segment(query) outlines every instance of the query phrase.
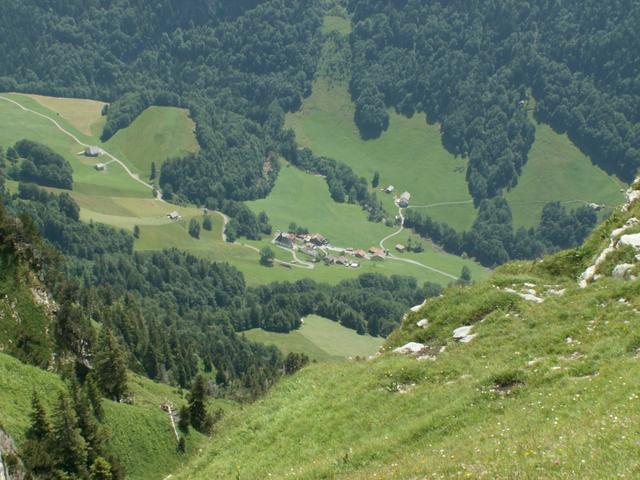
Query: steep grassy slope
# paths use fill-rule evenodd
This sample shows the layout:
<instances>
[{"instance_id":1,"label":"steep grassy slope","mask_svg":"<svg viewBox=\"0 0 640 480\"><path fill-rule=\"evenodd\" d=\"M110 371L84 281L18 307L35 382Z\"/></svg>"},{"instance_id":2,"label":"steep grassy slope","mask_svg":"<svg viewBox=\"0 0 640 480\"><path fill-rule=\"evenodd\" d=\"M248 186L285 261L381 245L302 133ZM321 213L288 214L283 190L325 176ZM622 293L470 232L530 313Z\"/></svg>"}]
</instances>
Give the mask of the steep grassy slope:
<instances>
[{"instance_id":1,"label":"steep grassy slope","mask_svg":"<svg viewBox=\"0 0 640 480\"><path fill-rule=\"evenodd\" d=\"M267 344L275 345L285 353L294 352L305 353L313 360L323 361L330 360L337 360L359 356L366 357L375 354L383 343L384 339L367 335L358 335L355 331L347 329L336 322L314 315L305 318L303 324L300 329L289 333L280 333L268 332L261 329L253 329L243 333L251 340Z\"/></svg>"},{"instance_id":2,"label":"steep grassy slope","mask_svg":"<svg viewBox=\"0 0 640 480\"><path fill-rule=\"evenodd\" d=\"M204 437L192 430L187 439L187 456L177 453L175 437L168 416L159 408L163 402L170 401L177 405L184 402L170 387L159 385L138 377L132 377L134 396L132 405L104 401L106 424L111 432L109 444L111 450L122 462L130 479L157 479L180 467L190 455L194 454L203 443ZM58 376L40 369L26 365L0 352L0 422L10 435L20 444L24 437L24 433L29 424L30 405L32 392L37 391L47 406L52 409L60 392L65 390L65 386Z\"/></svg>"},{"instance_id":3,"label":"steep grassy slope","mask_svg":"<svg viewBox=\"0 0 640 480\"><path fill-rule=\"evenodd\" d=\"M640 447L636 439L640 415L637 381L640 375L640 283L606 276L619 260L616 253L599 270L605 276L581 290L576 279L609 242L610 233L631 218L640 216L640 206L636 204L627 212L620 211L598 229L582 247L534 262L522 262L501 267L489 280L468 288L449 288L442 297L428 301L420 311L409 314L400 329L386 342L388 351L411 340L422 344L421 358L388 352L372 361L311 366L276 386L262 401L223 421L205 453L176 475L177 479L234 478L366 479L377 478L411 479L420 478L634 478L640 465ZM477 336L465 344L452 338L454 328L470 325ZM425 329L415 325L423 317L430 321ZM632 225L627 232L640 230Z\"/></svg>"},{"instance_id":4,"label":"steep grassy slope","mask_svg":"<svg viewBox=\"0 0 640 480\"><path fill-rule=\"evenodd\" d=\"M148 108L138 116L130 126L117 132L105 145L107 149L121 151L130 160L143 179L148 180L152 162L155 162L158 176L162 163L169 158L183 156L188 153L197 152L199 148L194 132L196 124L189 118L187 110L169 107L154 107Z\"/></svg>"}]
</instances>

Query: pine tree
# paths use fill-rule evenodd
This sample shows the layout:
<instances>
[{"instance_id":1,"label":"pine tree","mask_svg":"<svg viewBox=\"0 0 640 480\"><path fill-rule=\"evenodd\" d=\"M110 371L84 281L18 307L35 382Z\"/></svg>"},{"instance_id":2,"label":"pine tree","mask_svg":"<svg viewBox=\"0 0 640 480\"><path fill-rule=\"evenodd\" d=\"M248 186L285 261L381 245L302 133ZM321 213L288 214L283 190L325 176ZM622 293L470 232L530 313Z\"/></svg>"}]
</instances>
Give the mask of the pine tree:
<instances>
[{"instance_id":1,"label":"pine tree","mask_svg":"<svg viewBox=\"0 0 640 480\"><path fill-rule=\"evenodd\" d=\"M96 379L100 389L106 397L116 401L120 401L125 398L128 392L127 381L127 367L125 357L125 353L117 340L111 331L104 327L101 332L95 357L95 363Z\"/></svg>"},{"instance_id":2,"label":"pine tree","mask_svg":"<svg viewBox=\"0 0 640 480\"><path fill-rule=\"evenodd\" d=\"M40 441L48 439L51 432L51 426L49 422L47 413L45 408L36 392L34 390L32 397L32 410L30 414L31 424L25 435L27 439Z\"/></svg>"},{"instance_id":3,"label":"pine tree","mask_svg":"<svg viewBox=\"0 0 640 480\"><path fill-rule=\"evenodd\" d=\"M84 388L85 386L87 397L90 402L95 416L98 421L102 421L104 417L104 413L102 405L102 396L99 389L94 376L91 372L86 378Z\"/></svg>"},{"instance_id":4,"label":"pine tree","mask_svg":"<svg viewBox=\"0 0 640 480\"><path fill-rule=\"evenodd\" d=\"M180 437L178 444L178 451L181 453L185 453L186 451L186 441L184 437Z\"/></svg>"},{"instance_id":5,"label":"pine tree","mask_svg":"<svg viewBox=\"0 0 640 480\"><path fill-rule=\"evenodd\" d=\"M200 223L194 218L192 218L189 223L188 232L191 237L198 239L200 235Z\"/></svg>"},{"instance_id":6,"label":"pine tree","mask_svg":"<svg viewBox=\"0 0 640 480\"><path fill-rule=\"evenodd\" d=\"M373 177L372 182L372 186L373 188L377 188L379 184L380 179L380 175L378 171L375 171Z\"/></svg>"},{"instance_id":7,"label":"pine tree","mask_svg":"<svg viewBox=\"0 0 640 480\"><path fill-rule=\"evenodd\" d=\"M182 405L179 411L179 417L178 428L185 433L187 433L189 429L190 423L190 413L188 405Z\"/></svg>"},{"instance_id":8,"label":"pine tree","mask_svg":"<svg viewBox=\"0 0 640 480\"><path fill-rule=\"evenodd\" d=\"M76 382L71 385L71 389L78 426L86 443L88 462L90 465L99 456L103 454L106 436L103 430L100 426L93 412L92 406L85 389Z\"/></svg>"},{"instance_id":9,"label":"pine tree","mask_svg":"<svg viewBox=\"0 0 640 480\"><path fill-rule=\"evenodd\" d=\"M212 221L210 216L208 215L204 215L202 224L202 228L208 231L211 231L212 229Z\"/></svg>"},{"instance_id":10,"label":"pine tree","mask_svg":"<svg viewBox=\"0 0 640 480\"><path fill-rule=\"evenodd\" d=\"M113 477L111 469L111 465L102 457L97 457L92 464L90 471L90 475L91 480L113 480Z\"/></svg>"},{"instance_id":11,"label":"pine tree","mask_svg":"<svg viewBox=\"0 0 640 480\"><path fill-rule=\"evenodd\" d=\"M208 416L206 407L207 391L206 380L202 375L198 375L195 380L189 396L189 415L192 427L202 433L209 433L206 431L207 423L207 416Z\"/></svg>"},{"instance_id":12,"label":"pine tree","mask_svg":"<svg viewBox=\"0 0 640 480\"><path fill-rule=\"evenodd\" d=\"M86 443L82 436L78 424L78 420L70 400L66 394L61 393L58 402L52 434L52 448L55 458L56 467L61 470L70 474L85 478L87 477L87 452Z\"/></svg>"},{"instance_id":13,"label":"pine tree","mask_svg":"<svg viewBox=\"0 0 640 480\"><path fill-rule=\"evenodd\" d=\"M33 477L45 476L51 473L54 467L53 459L50 453L51 439L51 427L46 410L35 391L32 397L32 409L30 413L31 423L25 435L26 440L22 447L21 457L25 464L28 474Z\"/></svg>"},{"instance_id":14,"label":"pine tree","mask_svg":"<svg viewBox=\"0 0 640 480\"><path fill-rule=\"evenodd\" d=\"M155 162L152 162L151 165L150 177L149 178L150 180L154 180L155 179L157 175L156 166Z\"/></svg>"},{"instance_id":15,"label":"pine tree","mask_svg":"<svg viewBox=\"0 0 640 480\"><path fill-rule=\"evenodd\" d=\"M133 236L137 239L141 238L140 237L140 227L137 225L135 225L133 231Z\"/></svg>"}]
</instances>

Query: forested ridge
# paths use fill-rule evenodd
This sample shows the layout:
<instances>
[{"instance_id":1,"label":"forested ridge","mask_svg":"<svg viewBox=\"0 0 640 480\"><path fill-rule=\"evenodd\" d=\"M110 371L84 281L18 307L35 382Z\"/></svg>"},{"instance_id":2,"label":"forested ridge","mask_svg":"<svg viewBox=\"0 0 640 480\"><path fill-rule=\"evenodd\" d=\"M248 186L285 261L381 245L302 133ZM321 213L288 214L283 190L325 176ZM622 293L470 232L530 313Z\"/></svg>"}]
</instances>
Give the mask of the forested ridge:
<instances>
[{"instance_id":1,"label":"forested ridge","mask_svg":"<svg viewBox=\"0 0 640 480\"><path fill-rule=\"evenodd\" d=\"M17 195L5 195L4 202L10 212L32 219L32 224L50 244L65 255L59 269L71 280L63 295L79 305L82 311L64 321L73 330L61 336L70 349L79 355L84 341L91 346L91 327L80 318L92 318L116 332L131 352L131 369L157 380L187 386L198 373L201 361L206 371L216 373L221 387L231 395L255 394L264 391L278 374L283 363L278 350L243 340L236 332L258 327L273 331L287 332L300 327L302 317L312 314L322 315L358 332L386 336L397 326L407 308L441 292L440 286L429 284L421 286L411 277L368 274L330 286L307 280L277 283L260 287L247 287L242 273L226 263L211 262L174 249L156 252L138 253L133 251L133 236L127 232L98 224L87 224L79 221L79 208L69 196L48 193L32 184L20 184Z\"/></svg>"},{"instance_id":2,"label":"forested ridge","mask_svg":"<svg viewBox=\"0 0 640 480\"><path fill-rule=\"evenodd\" d=\"M567 131L572 139L599 164L627 179L632 178L640 164L640 129L638 125L639 77L639 38L634 32L640 18L640 4L627 0L608 2L568 0L529 2L511 0L455 2L404 0L349 0L354 27L351 39L353 58L351 88L357 111L362 112L360 126L364 136L378 136L387 124L385 106L392 106L403 113L425 112L430 120L442 122L443 143L451 152L469 157L467 177L470 192L477 203L515 185L533 141L534 127L525 113L532 93L537 101L535 114L561 131Z\"/></svg>"},{"instance_id":3,"label":"forested ridge","mask_svg":"<svg viewBox=\"0 0 640 480\"><path fill-rule=\"evenodd\" d=\"M281 113L297 109L304 94L308 94L316 64L321 10L319 3L306 0L286 1L281 0L229 2L163 0L159 2L136 2L121 0L115 2L30 0L23 2L0 1L3 14L0 25L3 32L0 59L0 91L16 90L63 96L95 98L113 102L109 108L104 140L129 123L150 104L188 106L197 125L197 138L202 149L200 153L164 163L160 176L161 186L201 205L208 199L253 199L268 193L278 173L277 155L282 136Z\"/></svg>"}]
</instances>

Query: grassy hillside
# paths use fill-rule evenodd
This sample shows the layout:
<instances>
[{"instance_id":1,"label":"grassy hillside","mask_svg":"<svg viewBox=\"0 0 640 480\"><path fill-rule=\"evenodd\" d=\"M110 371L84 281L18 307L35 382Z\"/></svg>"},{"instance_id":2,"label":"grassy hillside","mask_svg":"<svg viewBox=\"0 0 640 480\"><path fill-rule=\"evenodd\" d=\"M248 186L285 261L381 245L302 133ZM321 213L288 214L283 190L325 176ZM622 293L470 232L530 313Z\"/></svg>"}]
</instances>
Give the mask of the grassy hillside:
<instances>
[{"instance_id":1,"label":"grassy hillside","mask_svg":"<svg viewBox=\"0 0 640 480\"><path fill-rule=\"evenodd\" d=\"M138 198L148 198L151 194L149 190L131 179L122 168L115 164L111 164L106 172L97 172L94 167L96 160L77 154L85 149L60 131L50 122L43 118L22 110L13 104L0 100L0 124L4 125L0 132L0 144L5 148L25 138L46 144L67 159L73 168L74 186L74 192L81 193L92 196L124 196ZM63 118L59 118L34 100L24 95L8 94L2 96L14 99L26 107L45 114L59 122L64 127L87 143L96 143L94 138L83 135Z\"/></svg>"},{"instance_id":2,"label":"grassy hillside","mask_svg":"<svg viewBox=\"0 0 640 480\"><path fill-rule=\"evenodd\" d=\"M86 135L99 137L107 117L102 117L102 111L105 103L87 99L80 99L53 97L38 95L26 95L35 100L44 107L54 112L67 121L82 133Z\"/></svg>"},{"instance_id":3,"label":"grassy hillside","mask_svg":"<svg viewBox=\"0 0 640 480\"><path fill-rule=\"evenodd\" d=\"M489 280L468 288L449 288L442 297L430 300L420 311L409 314L401 328L388 339L386 353L374 360L314 365L277 385L263 400L223 421L204 454L174 476L178 479L233 478L365 479L378 478L410 479L421 478L634 478L640 466L637 432L640 415L637 379L640 375L640 283L607 276L626 250L622 247L597 269L604 277L584 289L578 288L577 277L609 242L610 233L630 218L640 216L640 204L628 211L614 214L582 247L534 262L524 262L503 266ZM410 341L423 343L422 359L389 351ZM476 337L466 344L452 338L454 328L472 324ZM415 323L425 317L430 323L421 329ZM632 272L640 270L636 259ZM532 292L540 301L530 301ZM640 231L636 225L626 232Z\"/></svg>"},{"instance_id":4,"label":"grassy hillside","mask_svg":"<svg viewBox=\"0 0 640 480\"><path fill-rule=\"evenodd\" d=\"M130 126L117 132L105 145L108 150L121 151L130 161L144 179L148 181L152 162L155 162L158 174L162 163L169 158L181 156L198 151L199 147L194 133L195 123L188 117L188 110L170 107L153 107L148 108L134 120Z\"/></svg>"},{"instance_id":5,"label":"grassy hillside","mask_svg":"<svg viewBox=\"0 0 640 480\"><path fill-rule=\"evenodd\" d=\"M170 387L154 384L150 381L133 376L131 380L134 394L134 405L120 404L104 400L106 423L112 433L109 444L111 451L119 457L126 469L129 479L159 479L183 465L189 455L194 455L203 444L205 438L192 430L187 439L187 455L182 455L177 452L175 438L168 415L160 409L160 405L167 400L179 405L184 402ZM29 415L32 392L36 390L50 410L55 404L58 394L66 388L58 376L40 369L26 365L0 352L0 423L19 444L24 437L24 433L29 424Z\"/></svg>"},{"instance_id":6,"label":"grassy hillside","mask_svg":"<svg viewBox=\"0 0 640 480\"><path fill-rule=\"evenodd\" d=\"M361 139L354 121L354 108L344 83L330 87L327 81L321 79L314 82L312 95L305 100L300 111L287 116L286 125L294 130L299 144L310 148L317 154L331 157L350 165L355 172L370 180L376 170L380 173L381 186L393 184L400 193L405 190L412 193L412 205L428 205L446 202L470 202L450 208L446 206L434 207L428 212L436 219L446 221L452 226L458 229L468 228L476 217L467 188L465 178L466 161L449 154L442 145L438 125L427 125L423 115L416 115L410 119L390 111L390 127L379 139L366 141ZM379 193L388 209L393 210L392 197Z\"/></svg>"},{"instance_id":7,"label":"grassy hillside","mask_svg":"<svg viewBox=\"0 0 640 480\"><path fill-rule=\"evenodd\" d=\"M377 352L384 340L366 335L358 335L355 331L347 329L336 322L317 316L313 315L305 318L303 324L300 329L286 334L270 332L259 329L253 329L245 332L246 337L251 340L276 346L286 354L290 352L304 353L314 360L322 361L342 359L356 356L367 357Z\"/></svg>"},{"instance_id":8,"label":"grassy hillside","mask_svg":"<svg viewBox=\"0 0 640 480\"><path fill-rule=\"evenodd\" d=\"M579 150L569 139L566 134L557 134L548 125L536 123L535 141L517 186L505 196L512 210L515 225L529 227L538 224L543 205L550 201L561 201L569 208L575 208L586 203L604 204L609 212L624 200L620 189L626 186L614 176L608 175L598 167L592 164L588 157Z\"/></svg>"},{"instance_id":9,"label":"grassy hillside","mask_svg":"<svg viewBox=\"0 0 640 480\"><path fill-rule=\"evenodd\" d=\"M387 227L381 223L369 222L361 208L356 205L336 203L331 199L326 181L321 177L308 174L285 163L274 188L267 198L246 204L255 212L266 211L274 229L286 230L292 221L314 232L320 232L335 246L343 248L367 248L378 245L381 240L399 229ZM487 275L480 266L471 261L466 261L452 255L445 254L423 241L426 248L424 253L407 255L406 257L437 268L455 276L459 275L463 266L467 265L479 279ZM451 279L417 266L388 260L382 264L373 266L368 262L364 262L360 270L374 268L382 272L412 275L423 281L428 280L446 284ZM397 242L406 240L406 235L387 241L386 248L392 248ZM332 267L332 271L341 270L349 270L342 268ZM312 278L316 278L314 270Z\"/></svg>"}]
</instances>

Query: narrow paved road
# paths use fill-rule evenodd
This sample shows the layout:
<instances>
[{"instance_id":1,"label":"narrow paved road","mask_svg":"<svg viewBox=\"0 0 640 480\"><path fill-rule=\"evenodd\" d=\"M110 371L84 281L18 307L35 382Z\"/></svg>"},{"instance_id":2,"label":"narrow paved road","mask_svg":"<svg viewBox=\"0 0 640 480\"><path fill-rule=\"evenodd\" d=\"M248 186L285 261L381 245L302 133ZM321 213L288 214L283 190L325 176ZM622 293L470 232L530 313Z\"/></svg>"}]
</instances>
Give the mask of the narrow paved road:
<instances>
[{"instance_id":1,"label":"narrow paved road","mask_svg":"<svg viewBox=\"0 0 640 480\"><path fill-rule=\"evenodd\" d=\"M417 266L431 271L438 274L446 277L453 280L457 280L457 277L448 273L430 266L426 265L414 260L398 257L391 253L387 254L387 259L398 261ZM404 217L402 212L402 208L399 208L398 213L400 220L400 228L395 232L382 239L379 244L382 249L387 250L385 246L384 247L384 242L398 235L404 231Z\"/></svg>"},{"instance_id":2,"label":"narrow paved road","mask_svg":"<svg viewBox=\"0 0 640 480\"><path fill-rule=\"evenodd\" d=\"M54 124L56 128L69 137L82 147L87 147L92 146L81 141L74 135L65 129L55 120L48 116L25 107L15 100L0 95L0 99L11 103L17 106L24 111L34 114ZM111 161L118 163L133 180L152 190L154 187L140 179L138 175L133 173L127 166L126 164L106 150L102 149L104 155L111 159ZM157 194L157 200L167 203L161 198L161 193L158 189Z\"/></svg>"}]
</instances>

